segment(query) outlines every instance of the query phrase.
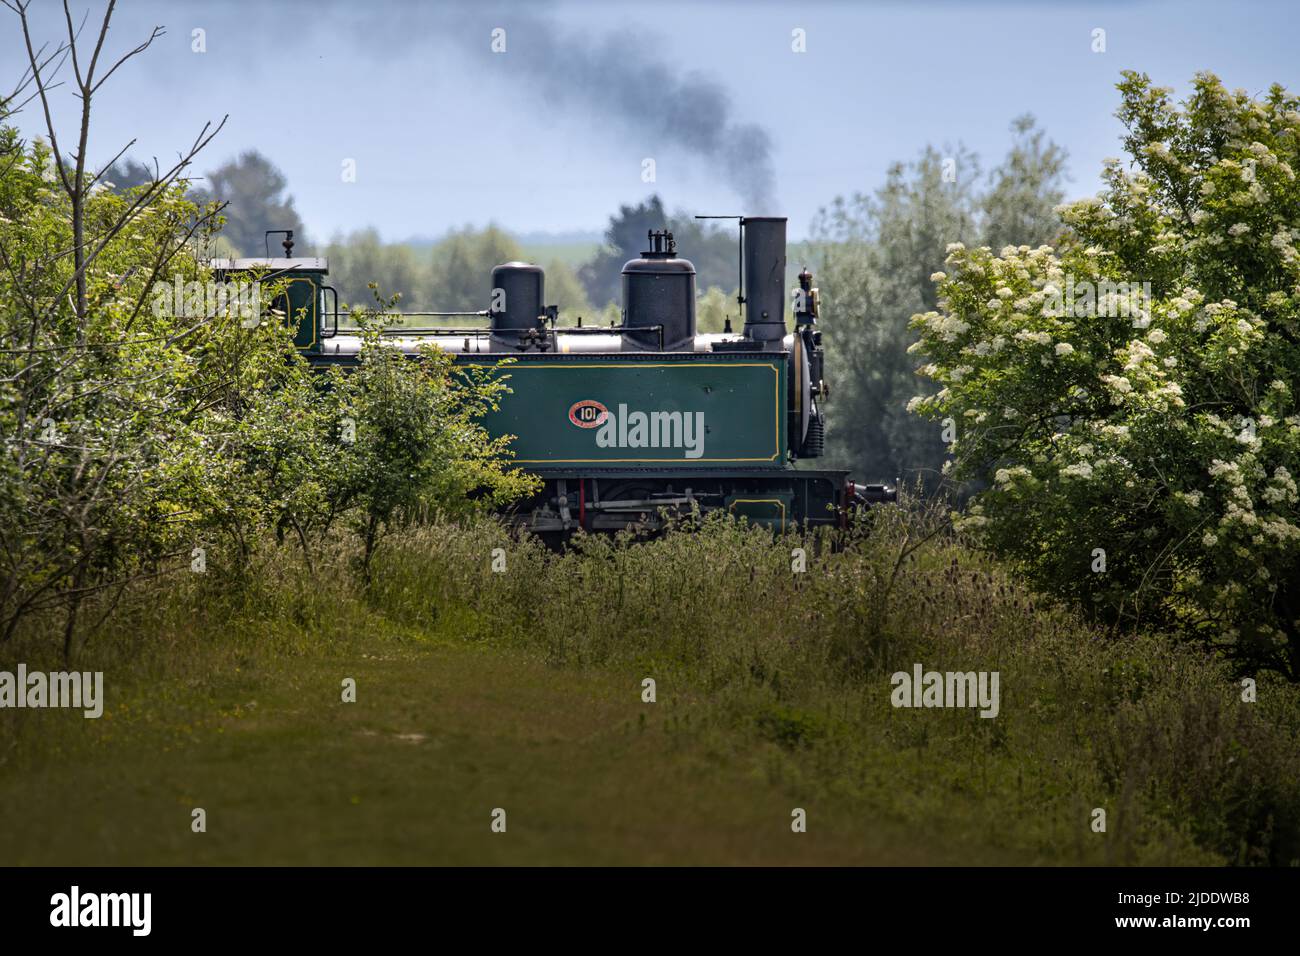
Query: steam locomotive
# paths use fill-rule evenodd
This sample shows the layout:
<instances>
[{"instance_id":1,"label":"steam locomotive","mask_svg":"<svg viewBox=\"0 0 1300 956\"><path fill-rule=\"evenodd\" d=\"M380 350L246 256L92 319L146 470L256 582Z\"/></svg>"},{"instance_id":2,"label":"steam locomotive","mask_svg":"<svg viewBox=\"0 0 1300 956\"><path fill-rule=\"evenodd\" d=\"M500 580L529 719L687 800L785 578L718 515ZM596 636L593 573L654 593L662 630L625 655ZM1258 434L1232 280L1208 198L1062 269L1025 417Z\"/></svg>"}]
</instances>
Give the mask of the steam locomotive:
<instances>
[{"instance_id":1,"label":"steam locomotive","mask_svg":"<svg viewBox=\"0 0 1300 956\"><path fill-rule=\"evenodd\" d=\"M541 492L511 510L515 521L548 538L576 531L654 530L671 513L723 510L770 528L842 524L855 504L896 500L896 488L887 484L858 485L843 471L809 469L800 464L823 454L826 392L822 333L817 327L819 297L805 268L793 293L793 331L786 325L786 218L747 217L740 219L740 284L745 323L740 333L699 334L696 321L696 271L690 260L679 257L671 231L649 231L647 250L622 268L622 324L606 326L558 326L558 308L545 304L545 275L537 265L511 261L492 269L488 308L478 313L422 313L418 315L470 315L487 323L465 328L398 328L386 337L412 356L430 340L463 364L495 365L508 356L509 392L483 422L492 435L510 434L516 463L543 479ZM339 329L338 293L325 283L329 264L322 258L293 258L291 232L282 258L218 260L211 264L218 280L249 272L283 280L282 314L295 317L295 343L314 367L357 364L361 337Z\"/></svg>"}]
</instances>

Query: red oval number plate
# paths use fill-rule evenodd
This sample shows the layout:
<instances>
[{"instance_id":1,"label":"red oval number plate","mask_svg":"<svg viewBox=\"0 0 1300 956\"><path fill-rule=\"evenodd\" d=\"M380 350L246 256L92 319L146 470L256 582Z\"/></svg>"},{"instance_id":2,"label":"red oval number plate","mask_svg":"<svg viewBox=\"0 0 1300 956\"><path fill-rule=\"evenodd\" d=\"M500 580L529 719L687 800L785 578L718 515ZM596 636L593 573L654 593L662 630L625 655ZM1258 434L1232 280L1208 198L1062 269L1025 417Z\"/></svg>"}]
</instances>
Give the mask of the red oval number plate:
<instances>
[{"instance_id":1,"label":"red oval number plate","mask_svg":"<svg viewBox=\"0 0 1300 956\"><path fill-rule=\"evenodd\" d=\"M608 416L608 409L600 402L593 400L583 400L573 404L569 411L569 420L575 425L582 428L593 428L603 424Z\"/></svg>"}]
</instances>

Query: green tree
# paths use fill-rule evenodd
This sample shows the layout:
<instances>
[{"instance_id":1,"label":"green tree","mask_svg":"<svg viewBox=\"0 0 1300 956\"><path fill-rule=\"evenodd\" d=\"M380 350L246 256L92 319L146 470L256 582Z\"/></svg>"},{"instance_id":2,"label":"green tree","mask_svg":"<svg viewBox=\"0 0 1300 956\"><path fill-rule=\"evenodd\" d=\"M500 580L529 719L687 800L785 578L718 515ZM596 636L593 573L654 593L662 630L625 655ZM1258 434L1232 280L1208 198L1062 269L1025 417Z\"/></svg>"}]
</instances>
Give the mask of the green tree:
<instances>
[{"instance_id":1,"label":"green tree","mask_svg":"<svg viewBox=\"0 0 1300 956\"><path fill-rule=\"evenodd\" d=\"M546 296L547 304L558 305L561 321L571 325L579 315L587 319L596 315L587 298L585 289L572 268L562 261L554 260L545 265Z\"/></svg>"},{"instance_id":2,"label":"green tree","mask_svg":"<svg viewBox=\"0 0 1300 956\"><path fill-rule=\"evenodd\" d=\"M1024 115L1012 121L1013 144L1002 164L990 173L988 188L980 198L979 206L982 217L982 243L998 250L1006 245L1038 244L1055 240L1063 230L1057 210L1064 197L1062 183L1067 156L1064 149L1047 139L1045 131L1038 129L1032 116Z\"/></svg>"},{"instance_id":3,"label":"green tree","mask_svg":"<svg viewBox=\"0 0 1300 956\"><path fill-rule=\"evenodd\" d=\"M120 193L127 193L135 188L155 181L155 170L146 164L138 162L130 158L124 158L113 163L103 174L103 181L106 186Z\"/></svg>"},{"instance_id":4,"label":"green tree","mask_svg":"<svg viewBox=\"0 0 1300 956\"><path fill-rule=\"evenodd\" d=\"M397 307L414 310L431 310L435 307L428 302L428 266L409 245L384 243L376 229L366 228L333 238L324 251L330 267L329 283L338 290L341 304L368 308L374 303L371 282L400 296Z\"/></svg>"},{"instance_id":5,"label":"green tree","mask_svg":"<svg viewBox=\"0 0 1300 956\"><path fill-rule=\"evenodd\" d=\"M726 327L727 320L730 319L732 332L739 333L744 325L736 299L738 291L728 293L717 287L713 287L699 295L697 303L697 328L700 333L723 333Z\"/></svg>"},{"instance_id":6,"label":"green tree","mask_svg":"<svg viewBox=\"0 0 1300 956\"><path fill-rule=\"evenodd\" d=\"M219 222L220 204L196 205L184 172L217 130L207 125L175 165L126 191L108 189L84 157L94 94L117 65L149 46L147 42L97 73L98 57L59 54L84 42L70 20L68 38L51 56L29 55L28 80L42 99L57 81L58 63L70 63L81 106L78 148L65 156L49 110L48 139L26 144L0 113L0 432L0 641L10 641L33 616L62 615L64 656L74 656L90 626L89 609L103 618L133 581L168 573L203 571L224 552L242 569L264 538L292 533L308 556L312 542L340 520L362 532L364 567L386 528L436 510L453 513L499 504L532 489L534 480L508 465L507 439L489 439L477 421L505 387L496 371L453 369L450 356L430 351L413 363L379 339L380 309L364 313L366 346L356 375L316 375L293 346L290 327L268 312L280 289L269 279L236 308L221 296L202 260ZM16 7L30 51L47 49L30 36L25 4ZM110 4L97 31L102 46L113 10ZM342 438L344 416L354 441Z\"/></svg>"},{"instance_id":7,"label":"green tree","mask_svg":"<svg viewBox=\"0 0 1300 956\"><path fill-rule=\"evenodd\" d=\"M211 231L218 207L199 208L185 198L185 170L221 127L207 124L177 162L123 195L107 189L88 161L87 148L97 94L108 77L160 35L159 29L115 61L99 58L112 18L112 5L85 37L69 18L66 38L47 45L33 35L25 4L9 5L18 20L28 53L23 88L42 105L47 137L27 145L4 120L10 97L0 107L0 343L0 431L6 438L0 471L0 640L10 640L28 615L62 612L64 656L77 652L82 608L188 552L186 530L193 517L179 501L203 453L205 412L225 386L197 356L227 351L235 324L207 322L158 308L153 286L163 276L194 274L194 242ZM62 83L74 88L79 106L75 134L70 140L54 121L48 94Z\"/></svg>"},{"instance_id":8,"label":"green tree","mask_svg":"<svg viewBox=\"0 0 1300 956\"><path fill-rule=\"evenodd\" d=\"M936 391L913 400L925 417L957 421L956 474L991 480L962 522L998 553L1017 561L1036 582L1115 622L1177 627L1236 654L1244 667L1271 665L1300 678L1300 513L1295 476L1300 466L1300 415L1293 390L1300 375L1300 184L1300 101L1277 85L1261 98L1226 90L1214 75L1200 74L1182 105L1142 74L1127 72L1119 86L1129 169L1114 160L1105 167L1103 194L1068 206L1062 218L1073 232L1058 247L951 248L936 308L913 319Z\"/></svg>"},{"instance_id":9,"label":"green tree","mask_svg":"<svg viewBox=\"0 0 1300 956\"><path fill-rule=\"evenodd\" d=\"M419 362L412 362L400 348L382 339L384 313L394 305L391 300L361 317L363 344L357 369L346 373L334 368L320 402L321 420L336 422L339 432L322 486L330 514L344 514L362 539L361 570L368 579L371 559L383 536L393 527L416 520L432 509L451 516L505 504L539 487L536 478L509 465L509 436L490 438L480 422L483 415L498 408L500 395L508 388L506 375L499 369L482 366L456 367L452 356L429 343L421 350Z\"/></svg>"},{"instance_id":10,"label":"green tree","mask_svg":"<svg viewBox=\"0 0 1300 956\"><path fill-rule=\"evenodd\" d=\"M929 276L942 260L946 243L976 234L974 183L978 174L977 158L962 150L952 156L961 174L954 179L944 175L945 156L928 147L916 161L891 166L885 183L874 195L837 198L813 226L820 243L816 276L822 295L824 329L832 345L827 350L827 379L830 384L828 458L873 480L904 476L933 479L946 451L937 430L919 425L905 413L906 400L915 392L915 364L906 353L911 340L906 319L935 301Z\"/></svg>"},{"instance_id":11,"label":"green tree","mask_svg":"<svg viewBox=\"0 0 1300 956\"><path fill-rule=\"evenodd\" d=\"M833 344L828 350L828 378L831 388L827 457L871 479L903 476L935 487L948 452L940 429L906 414L906 402L916 390L915 362L906 354L916 335L908 326L911 315L935 308L938 296L929 277L941 268L949 242L979 243L989 236L1019 236L1019 242L1034 244L1053 238L1061 228L1052 211L1060 202L1065 154L1024 116L1012 122L1013 143L1003 162L985 177L977 156L962 148L926 148L916 160L891 166L884 185L873 194L838 198L820 213L813 225L815 270L823 298L823 324Z\"/></svg>"},{"instance_id":12,"label":"green tree","mask_svg":"<svg viewBox=\"0 0 1300 956\"><path fill-rule=\"evenodd\" d=\"M0 626L9 637L26 614L61 609L66 612L65 653L71 657L77 649L79 612L86 600L188 557L193 513L182 504L206 450L206 410L226 389L215 364L197 358L238 349L239 322L221 323L155 308L152 286L162 276L192 279L198 272L187 242L213 225L216 209L200 210L184 198L185 184L175 180L129 198L104 190L86 197L82 217L89 234L113 237L94 246L84 262L84 305L67 293L76 283L74 260L59 253L73 245L72 200L47 180L53 156L41 143L25 150L12 128L0 129L4 171L0 181L0 337L0 377L5 383L0 404L0 428L8 438L0 478Z\"/></svg>"},{"instance_id":13,"label":"green tree","mask_svg":"<svg viewBox=\"0 0 1300 956\"><path fill-rule=\"evenodd\" d=\"M206 187L195 188L193 199L198 204L217 201L225 204L222 236L244 256L255 257L266 255L267 230L292 229L295 234L295 255L305 255L310 247L303 223L287 190L287 181L284 175L266 156L255 150L248 150L206 173ZM283 254L278 247L272 246L271 255ZM270 237L275 244L282 237Z\"/></svg>"},{"instance_id":14,"label":"green tree","mask_svg":"<svg viewBox=\"0 0 1300 956\"><path fill-rule=\"evenodd\" d=\"M490 224L481 230L468 226L450 233L433 247L422 300L432 303L430 311L475 311L487 309L490 302L492 285L491 270L496 265L524 259L522 250L511 235L496 225Z\"/></svg>"}]
</instances>

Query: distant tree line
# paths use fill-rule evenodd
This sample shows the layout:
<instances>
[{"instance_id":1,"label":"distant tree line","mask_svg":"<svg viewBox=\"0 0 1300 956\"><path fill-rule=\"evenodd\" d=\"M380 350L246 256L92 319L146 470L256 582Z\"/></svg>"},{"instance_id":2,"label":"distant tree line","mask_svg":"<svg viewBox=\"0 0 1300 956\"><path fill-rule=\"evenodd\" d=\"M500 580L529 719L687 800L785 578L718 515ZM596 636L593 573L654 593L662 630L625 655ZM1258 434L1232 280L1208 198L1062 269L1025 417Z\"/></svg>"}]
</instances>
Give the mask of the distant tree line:
<instances>
[{"instance_id":1,"label":"distant tree line","mask_svg":"<svg viewBox=\"0 0 1300 956\"><path fill-rule=\"evenodd\" d=\"M213 242L212 254L251 257L267 254L267 229L294 229L296 253L327 255L331 264L331 281L347 304L373 305L372 281L381 295L400 294L398 308L410 311L476 311L486 308L490 292L490 272L494 265L527 258L523 248L509 232L495 225L454 229L427 248L404 242L385 242L374 227L363 227L321 242L309 235L288 191L287 179L269 158L256 151L247 151L209 171L188 195L198 205L222 201L224 224ZM670 229L677 239L679 254L695 263L701 293L717 288L734 296L737 280L737 242L734 230L697 219L683 210L669 216L660 197L654 194L636 205L623 205L610 219L603 246L577 270L558 258L538 262L546 271L547 304L556 304L566 316L616 316L622 265L646 250L648 231ZM126 157L114 164L104 178L120 194L153 180L150 166ZM278 237L272 237L271 255L279 254Z\"/></svg>"},{"instance_id":2,"label":"distant tree line","mask_svg":"<svg viewBox=\"0 0 1300 956\"><path fill-rule=\"evenodd\" d=\"M453 231L427 249L403 243L384 243L376 229L366 228L336 237L319 250L330 262L330 280L339 290L342 301L356 305L372 304L375 293L367 287L375 282L382 294L401 293L398 309L409 311L477 311L486 309L491 295L491 270L495 265L527 258L520 244L507 232L492 224L480 229L468 227ZM546 269L546 303L558 305L566 317L593 315L585 291L570 267L560 260L539 262Z\"/></svg>"}]
</instances>

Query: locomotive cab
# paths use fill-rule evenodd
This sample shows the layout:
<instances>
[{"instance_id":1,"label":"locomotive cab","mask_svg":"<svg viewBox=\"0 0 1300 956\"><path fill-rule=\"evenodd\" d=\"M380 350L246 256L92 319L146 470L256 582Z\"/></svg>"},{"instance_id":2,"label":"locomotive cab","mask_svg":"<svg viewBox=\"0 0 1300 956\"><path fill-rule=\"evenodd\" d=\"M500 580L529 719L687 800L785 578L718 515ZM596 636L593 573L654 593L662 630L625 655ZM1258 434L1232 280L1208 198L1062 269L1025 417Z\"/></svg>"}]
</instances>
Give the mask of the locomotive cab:
<instances>
[{"instance_id":1,"label":"locomotive cab","mask_svg":"<svg viewBox=\"0 0 1300 956\"><path fill-rule=\"evenodd\" d=\"M216 282L256 282L261 289L271 290L273 296L267 313L293 330L295 347L307 354L320 354L324 340L338 333L338 300L336 291L323 282L329 270L326 258L286 256L280 257L213 259L208 263ZM288 242L286 251L291 252L292 243Z\"/></svg>"}]
</instances>

